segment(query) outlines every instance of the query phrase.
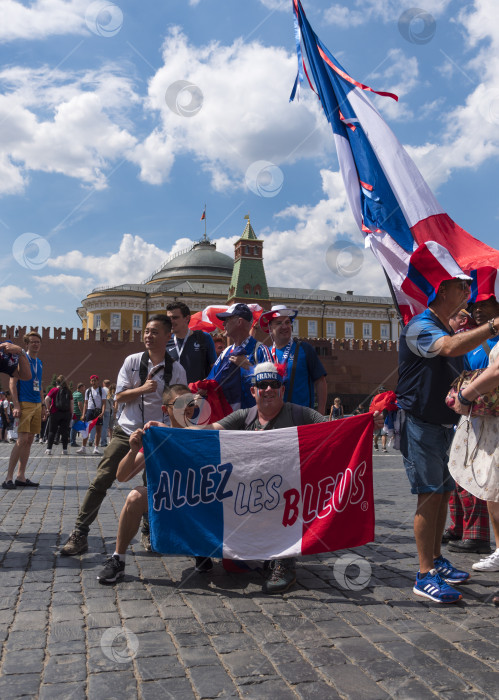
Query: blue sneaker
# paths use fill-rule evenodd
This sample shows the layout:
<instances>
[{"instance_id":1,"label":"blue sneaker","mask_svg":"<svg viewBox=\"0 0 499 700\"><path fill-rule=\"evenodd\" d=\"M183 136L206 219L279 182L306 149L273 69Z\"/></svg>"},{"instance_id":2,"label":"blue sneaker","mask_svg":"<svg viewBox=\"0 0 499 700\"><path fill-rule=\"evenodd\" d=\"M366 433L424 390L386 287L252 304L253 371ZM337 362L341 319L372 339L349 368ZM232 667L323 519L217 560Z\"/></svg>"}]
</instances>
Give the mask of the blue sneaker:
<instances>
[{"instance_id":1,"label":"blue sneaker","mask_svg":"<svg viewBox=\"0 0 499 700\"><path fill-rule=\"evenodd\" d=\"M455 603L462 599L462 595L445 582L438 573L436 569L432 569L423 578L418 571L413 591L416 595L428 598L438 603Z\"/></svg>"},{"instance_id":2,"label":"blue sneaker","mask_svg":"<svg viewBox=\"0 0 499 700\"><path fill-rule=\"evenodd\" d=\"M447 559L440 555L438 558L434 560L434 567L438 573L444 580L446 583L458 585L467 581L470 577L470 573L455 568Z\"/></svg>"}]
</instances>

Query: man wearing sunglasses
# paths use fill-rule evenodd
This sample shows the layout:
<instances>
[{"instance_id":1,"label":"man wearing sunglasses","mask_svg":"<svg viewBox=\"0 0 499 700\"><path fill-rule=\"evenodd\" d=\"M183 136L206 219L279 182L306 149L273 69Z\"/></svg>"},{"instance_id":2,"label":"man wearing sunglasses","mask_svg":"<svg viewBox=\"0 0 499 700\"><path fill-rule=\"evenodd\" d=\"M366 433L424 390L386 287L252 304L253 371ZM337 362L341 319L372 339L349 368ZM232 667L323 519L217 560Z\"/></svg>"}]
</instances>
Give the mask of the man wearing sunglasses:
<instances>
[{"instance_id":1,"label":"man wearing sunglasses","mask_svg":"<svg viewBox=\"0 0 499 700\"><path fill-rule=\"evenodd\" d=\"M256 403L254 407L238 410L215 423L204 427L219 430L237 430L260 431L326 422L329 418L308 407L284 402L285 387L284 378L273 363L265 362L257 365L254 370L251 393ZM295 558L283 558L271 561L271 572L269 578L265 581L263 589L267 594L280 593L289 589L296 581ZM374 415L375 427L383 427L383 417L377 411Z\"/></svg>"}]
</instances>

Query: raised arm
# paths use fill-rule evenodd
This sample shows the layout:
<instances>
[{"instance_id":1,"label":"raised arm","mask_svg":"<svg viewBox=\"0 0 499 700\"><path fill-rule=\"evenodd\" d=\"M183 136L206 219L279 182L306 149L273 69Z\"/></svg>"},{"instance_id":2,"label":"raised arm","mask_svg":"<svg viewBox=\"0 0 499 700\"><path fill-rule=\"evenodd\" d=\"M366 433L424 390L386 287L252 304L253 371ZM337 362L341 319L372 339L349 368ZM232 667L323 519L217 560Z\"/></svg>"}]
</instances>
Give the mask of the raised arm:
<instances>
[{"instance_id":1,"label":"raised arm","mask_svg":"<svg viewBox=\"0 0 499 700\"><path fill-rule=\"evenodd\" d=\"M125 482L130 480L137 474L143 470L145 466L145 460L144 453L140 451L142 447L142 436L144 432L142 429L138 429L131 434L129 439L130 449L128 453L123 457L118 466L117 475L117 480L121 482Z\"/></svg>"}]
</instances>

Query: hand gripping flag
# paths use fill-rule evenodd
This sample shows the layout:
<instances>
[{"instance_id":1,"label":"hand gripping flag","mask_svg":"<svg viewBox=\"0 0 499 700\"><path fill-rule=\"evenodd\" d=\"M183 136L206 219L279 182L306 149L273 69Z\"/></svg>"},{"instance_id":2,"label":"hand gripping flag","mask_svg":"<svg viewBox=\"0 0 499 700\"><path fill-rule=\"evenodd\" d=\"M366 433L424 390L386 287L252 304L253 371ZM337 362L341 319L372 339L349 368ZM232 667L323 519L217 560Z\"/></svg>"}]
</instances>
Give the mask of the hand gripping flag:
<instances>
[{"instance_id":1,"label":"hand gripping flag","mask_svg":"<svg viewBox=\"0 0 499 700\"><path fill-rule=\"evenodd\" d=\"M370 413L334 422L257 432L241 431L184 430L168 428L152 428L146 431L143 441L146 463L151 543L154 550L163 553L219 557L242 560L267 559L332 551L361 545L374 540L374 508L372 474L372 447L373 419Z\"/></svg>"},{"instance_id":2,"label":"hand gripping flag","mask_svg":"<svg viewBox=\"0 0 499 700\"><path fill-rule=\"evenodd\" d=\"M317 93L334 134L340 167L353 215L374 254L383 267L393 286L396 299L405 321L426 306L427 298L420 290L426 287L434 289L435 279L428 284L419 279L405 284L412 262L412 253L422 245L433 242L452 256L461 274L465 273L482 280L499 269L499 252L476 239L457 225L442 209L416 166L367 96L367 91L397 99L394 94L376 91L352 78L331 54L313 31L306 17L300 0L292 0L295 14L295 30L299 50L302 42L310 71L310 76L300 49L298 53L299 71L290 100L294 97L296 86L306 75L312 89ZM448 267L443 263L442 271Z\"/></svg>"}]
</instances>

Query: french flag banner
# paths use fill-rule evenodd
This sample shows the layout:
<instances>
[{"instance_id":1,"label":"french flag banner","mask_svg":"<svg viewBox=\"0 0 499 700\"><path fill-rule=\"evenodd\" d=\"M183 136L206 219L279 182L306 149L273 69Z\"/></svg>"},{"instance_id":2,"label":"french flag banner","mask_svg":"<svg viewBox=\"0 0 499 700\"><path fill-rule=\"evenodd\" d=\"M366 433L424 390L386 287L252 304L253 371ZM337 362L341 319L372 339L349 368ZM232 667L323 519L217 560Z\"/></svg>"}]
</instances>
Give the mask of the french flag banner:
<instances>
[{"instance_id":1,"label":"french flag banner","mask_svg":"<svg viewBox=\"0 0 499 700\"><path fill-rule=\"evenodd\" d=\"M424 280L420 269L416 280L411 277L415 269L414 252L424 244L437 244L433 251L450 253L460 274L475 275L484 283L492 274L495 280L499 263L499 252L475 238L455 223L439 204L417 167L368 97L368 92L398 100L397 95L376 91L353 78L330 52L313 30L307 19L300 0L293 0L299 69L290 100L297 94L297 86L306 76L311 87L317 94L333 132L340 167L348 199L355 221L365 237L365 245L370 248L383 267L390 282L398 305L405 322L426 307L427 297L420 291L426 287L431 290L449 276L445 258L440 260L444 278Z\"/></svg>"},{"instance_id":2,"label":"french flag banner","mask_svg":"<svg viewBox=\"0 0 499 700\"><path fill-rule=\"evenodd\" d=\"M155 552L247 560L269 559L326 552L359 546L374 540L374 508L372 470L372 446L373 424L372 414L365 414L337 421L261 432L197 430L152 427L146 431L143 441L146 464L151 545Z\"/></svg>"}]
</instances>

